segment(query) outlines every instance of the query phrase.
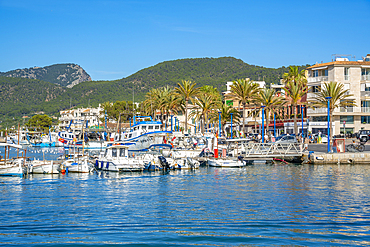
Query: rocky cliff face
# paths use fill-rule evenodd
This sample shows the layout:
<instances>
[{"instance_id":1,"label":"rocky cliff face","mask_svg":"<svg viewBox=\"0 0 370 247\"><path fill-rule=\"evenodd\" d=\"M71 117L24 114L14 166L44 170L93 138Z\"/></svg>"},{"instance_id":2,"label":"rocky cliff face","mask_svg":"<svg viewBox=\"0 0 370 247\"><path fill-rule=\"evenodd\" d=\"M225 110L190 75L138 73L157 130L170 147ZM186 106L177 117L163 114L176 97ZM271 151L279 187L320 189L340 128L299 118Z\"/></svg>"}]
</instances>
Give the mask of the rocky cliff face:
<instances>
[{"instance_id":1,"label":"rocky cliff face","mask_svg":"<svg viewBox=\"0 0 370 247\"><path fill-rule=\"evenodd\" d=\"M0 76L13 77L20 77L25 78L36 79L49 82L65 87L71 88L76 85L82 82L87 81L91 81L91 77L86 72L83 68L76 64L57 64L53 65L44 67L36 67L25 69L19 69L6 72L0 73Z\"/></svg>"}]
</instances>

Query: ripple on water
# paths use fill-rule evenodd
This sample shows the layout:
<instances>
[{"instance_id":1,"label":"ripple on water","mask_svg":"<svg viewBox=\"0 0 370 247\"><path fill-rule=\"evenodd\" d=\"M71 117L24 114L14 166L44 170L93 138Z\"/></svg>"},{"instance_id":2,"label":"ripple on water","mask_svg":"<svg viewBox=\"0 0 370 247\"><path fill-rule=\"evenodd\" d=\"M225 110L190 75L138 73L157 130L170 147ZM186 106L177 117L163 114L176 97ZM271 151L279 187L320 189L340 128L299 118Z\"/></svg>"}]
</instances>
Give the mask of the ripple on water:
<instances>
[{"instance_id":1,"label":"ripple on water","mask_svg":"<svg viewBox=\"0 0 370 247\"><path fill-rule=\"evenodd\" d=\"M370 233L370 218L368 196L370 192L369 167L361 165L351 166L346 165L336 166L289 165L284 166L258 165L240 169L226 169L202 168L196 171L175 171L167 173L139 173L135 174L99 173L82 175L74 174L53 176L45 175L22 178L0 178L0 244L17 244L52 245L71 244L75 245L144 244L156 246L169 245L304 245L369 245Z\"/></svg>"}]
</instances>

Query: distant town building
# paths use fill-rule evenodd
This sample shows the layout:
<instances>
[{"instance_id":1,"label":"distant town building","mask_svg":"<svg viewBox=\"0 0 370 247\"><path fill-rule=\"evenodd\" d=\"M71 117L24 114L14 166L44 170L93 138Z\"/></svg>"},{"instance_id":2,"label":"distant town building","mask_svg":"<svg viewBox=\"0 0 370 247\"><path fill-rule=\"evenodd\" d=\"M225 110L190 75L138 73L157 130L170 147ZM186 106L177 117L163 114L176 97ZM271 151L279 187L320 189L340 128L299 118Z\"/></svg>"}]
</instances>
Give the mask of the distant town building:
<instances>
[{"instance_id":1,"label":"distant town building","mask_svg":"<svg viewBox=\"0 0 370 247\"><path fill-rule=\"evenodd\" d=\"M345 89L349 89L357 105L356 107L340 108L336 108L333 113L334 136L335 135L346 133L355 133L362 129L370 129L370 53L365 58L355 61L351 61L346 57L336 57L334 61L326 63L317 64L307 68L308 74L308 88L309 86L308 100L313 99L315 96L314 92L318 92L323 84L326 82L334 81L343 83ZM314 133L321 131L323 133L327 133L327 108L317 108L315 109L308 109L308 116L310 120L308 129Z\"/></svg>"},{"instance_id":2,"label":"distant town building","mask_svg":"<svg viewBox=\"0 0 370 247\"><path fill-rule=\"evenodd\" d=\"M99 118L103 118L104 117L103 110L104 109L99 106L98 108L81 108L69 110L60 111L59 125L59 129L61 130L65 130L70 127L72 131L73 130L78 130L78 131L82 129L84 123L85 128L87 123L88 128L93 127L104 126L104 121L103 123L99 121Z\"/></svg>"}]
</instances>

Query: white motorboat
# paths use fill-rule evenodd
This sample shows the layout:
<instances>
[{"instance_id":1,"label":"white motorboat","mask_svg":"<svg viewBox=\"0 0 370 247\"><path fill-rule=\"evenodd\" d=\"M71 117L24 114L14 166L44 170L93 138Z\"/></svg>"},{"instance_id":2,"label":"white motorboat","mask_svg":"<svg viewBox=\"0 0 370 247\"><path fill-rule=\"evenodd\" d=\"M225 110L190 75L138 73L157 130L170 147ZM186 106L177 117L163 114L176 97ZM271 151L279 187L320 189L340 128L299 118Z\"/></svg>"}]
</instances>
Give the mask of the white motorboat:
<instances>
[{"instance_id":1,"label":"white motorboat","mask_svg":"<svg viewBox=\"0 0 370 247\"><path fill-rule=\"evenodd\" d=\"M172 163L170 166L174 169L186 170L197 169L200 167L200 162L190 157L184 157L182 158L177 158L173 159Z\"/></svg>"},{"instance_id":2,"label":"white motorboat","mask_svg":"<svg viewBox=\"0 0 370 247\"><path fill-rule=\"evenodd\" d=\"M208 166L213 167L232 168L237 168L244 167L248 164L241 158L236 159L222 158L210 158L207 160Z\"/></svg>"},{"instance_id":3,"label":"white motorboat","mask_svg":"<svg viewBox=\"0 0 370 247\"><path fill-rule=\"evenodd\" d=\"M87 173L91 172L94 168L89 162L89 160L88 156L75 156L75 157L65 160L62 164L63 170L64 168L66 172L71 173Z\"/></svg>"},{"instance_id":4,"label":"white motorboat","mask_svg":"<svg viewBox=\"0 0 370 247\"><path fill-rule=\"evenodd\" d=\"M19 157L10 159L6 159L10 148L15 148L20 149L23 147L20 145L5 143L0 143L0 147L4 147L5 149L4 157L0 156L0 176L23 176L23 175L27 170L26 157Z\"/></svg>"},{"instance_id":5,"label":"white motorboat","mask_svg":"<svg viewBox=\"0 0 370 247\"><path fill-rule=\"evenodd\" d=\"M128 154L129 146L134 144L128 143L115 143L115 144L107 147L104 154L97 159L94 167L98 170L112 171L117 172L125 172L144 171L144 164L137 159L133 156Z\"/></svg>"}]
</instances>

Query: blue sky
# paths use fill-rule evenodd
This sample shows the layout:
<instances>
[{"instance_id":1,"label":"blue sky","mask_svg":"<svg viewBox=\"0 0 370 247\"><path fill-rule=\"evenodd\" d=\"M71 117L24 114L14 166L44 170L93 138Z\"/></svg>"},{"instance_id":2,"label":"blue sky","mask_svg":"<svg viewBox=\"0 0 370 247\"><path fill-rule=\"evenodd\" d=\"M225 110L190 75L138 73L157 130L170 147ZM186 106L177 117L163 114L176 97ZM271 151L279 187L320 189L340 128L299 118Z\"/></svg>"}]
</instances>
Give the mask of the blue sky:
<instances>
[{"instance_id":1,"label":"blue sky","mask_svg":"<svg viewBox=\"0 0 370 247\"><path fill-rule=\"evenodd\" d=\"M142 69L164 61L186 58L215 57L232 56L250 64L276 68L282 66L308 64L331 61L332 54L350 54L359 59L370 52L370 17L370 0L336 1L284 1L186 0L141 0L137 1L113 0L0 0L0 71L5 72L13 69L52 65L58 63L75 63L81 65L91 76L93 80L111 80L126 77Z\"/></svg>"}]
</instances>

